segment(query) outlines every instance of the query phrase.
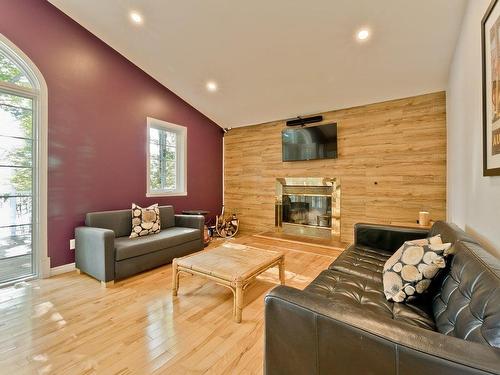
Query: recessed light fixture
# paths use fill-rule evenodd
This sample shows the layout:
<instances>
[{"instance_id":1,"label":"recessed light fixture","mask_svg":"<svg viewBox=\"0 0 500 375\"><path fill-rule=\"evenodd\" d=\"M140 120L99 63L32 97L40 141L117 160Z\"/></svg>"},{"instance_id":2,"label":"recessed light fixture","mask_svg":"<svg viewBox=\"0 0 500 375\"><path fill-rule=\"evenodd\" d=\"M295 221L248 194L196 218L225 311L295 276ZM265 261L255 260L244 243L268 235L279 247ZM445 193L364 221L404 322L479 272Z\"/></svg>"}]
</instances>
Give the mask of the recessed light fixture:
<instances>
[{"instance_id":1,"label":"recessed light fixture","mask_svg":"<svg viewBox=\"0 0 500 375\"><path fill-rule=\"evenodd\" d=\"M370 36L370 32L369 30L365 28L366 29L362 29L357 32L357 38L359 41L363 41L367 40Z\"/></svg>"},{"instance_id":2,"label":"recessed light fixture","mask_svg":"<svg viewBox=\"0 0 500 375\"><path fill-rule=\"evenodd\" d=\"M208 91L213 92L217 91L218 87L217 83L213 81L209 81L206 83L206 87Z\"/></svg>"},{"instance_id":3,"label":"recessed light fixture","mask_svg":"<svg viewBox=\"0 0 500 375\"><path fill-rule=\"evenodd\" d=\"M142 15L135 11L131 11L129 15L131 20L136 24L141 24L143 23L143 19Z\"/></svg>"}]
</instances>

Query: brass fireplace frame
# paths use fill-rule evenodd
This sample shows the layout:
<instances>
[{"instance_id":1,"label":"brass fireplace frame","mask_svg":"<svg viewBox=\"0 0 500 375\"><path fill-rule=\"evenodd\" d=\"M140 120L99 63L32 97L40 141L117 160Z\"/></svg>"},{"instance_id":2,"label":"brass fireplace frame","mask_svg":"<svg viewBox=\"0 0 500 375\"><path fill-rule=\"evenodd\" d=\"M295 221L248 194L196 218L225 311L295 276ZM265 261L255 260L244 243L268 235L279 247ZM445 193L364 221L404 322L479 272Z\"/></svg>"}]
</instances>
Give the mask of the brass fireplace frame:
<instances>
[{"instance_id":1,"label":"brass fireplace frame","mask_svg":"<svg viewBox=\"0 0 500 375\"><path fill-rule=\"evenodd\" d=\"M340 237L341 224L340 207L340 198L341 194L340 185L338 178L293 177L276 178L275 213L275 226L278 231L282 231L287 234L309 236L321 238L325 238ZM331 227L326 227L303 224L287 223L282 221L283 213L283 195L323 196L332 198L331 219L330 217Z\"/></svg>"}]
</instances>

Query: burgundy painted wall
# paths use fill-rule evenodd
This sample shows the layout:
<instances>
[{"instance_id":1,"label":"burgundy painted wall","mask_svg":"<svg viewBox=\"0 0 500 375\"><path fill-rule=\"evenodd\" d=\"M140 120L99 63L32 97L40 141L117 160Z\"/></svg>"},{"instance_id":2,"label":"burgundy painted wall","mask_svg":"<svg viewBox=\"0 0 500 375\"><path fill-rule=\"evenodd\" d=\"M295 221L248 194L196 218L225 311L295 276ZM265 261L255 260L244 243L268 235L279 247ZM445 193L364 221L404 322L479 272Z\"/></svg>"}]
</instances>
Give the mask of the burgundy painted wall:
<instances>
[{"instance_id":1,"label":"burgundy painted wall","mask_svg":"<svg viewBox=\"0 0 500 375\"><path fill-rule=\"evenodd\" d=\"M222 131L218 126L49 3L42 0L0 0L0 32L26 53L42 72L48 87L48 136L49 140L48 201L48 249L52 267L74 262L74 254L69 248L69 241L74 235L74 228L83 223L85 213L91 211L128 208L132 202L145 205L152 203L173 204L177 212L191 208L206 209L216 214L222 205ZM157 198L146 198L146 116L186 126L188 131L187 197Z\"/></svg>"}]
</instances>

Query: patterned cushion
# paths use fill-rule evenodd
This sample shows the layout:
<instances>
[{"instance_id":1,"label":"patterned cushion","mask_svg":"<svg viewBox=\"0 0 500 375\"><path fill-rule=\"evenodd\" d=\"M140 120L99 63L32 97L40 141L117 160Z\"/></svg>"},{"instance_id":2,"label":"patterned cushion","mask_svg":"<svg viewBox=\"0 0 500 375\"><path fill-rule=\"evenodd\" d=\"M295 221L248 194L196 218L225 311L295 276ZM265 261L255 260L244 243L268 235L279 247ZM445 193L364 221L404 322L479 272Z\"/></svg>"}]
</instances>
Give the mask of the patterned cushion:
<instances>
[{"instance_id":1,"label":"patterned cushion","mask_svg":"<svg viewBox=\"0 0 500 375\"><path fill-rule=\"evenodd\" d=\"M396 302L404 302L416 294L422 294L429 286L432 280L437 274L440 269L446 266L445 260L452 243L443 244L439 235L428 239L409 241L405 242L402 247L391 256L384 265L383 278L384 293L387 299Z\"/></svg>"},{"instance_id":2,"label":"patterned cushion","mask_svg":"<svg viewBox=\"0 0 500 375\"><path fill-rule=\"evenodd\" d=\"M159 233L161 229L160 226L160 212L157 204L152 205L146 208L142 208L134 203L132 203L132 231L129 238L134 238L144 236L151 234Z\"/></svg>"}]
</instances>

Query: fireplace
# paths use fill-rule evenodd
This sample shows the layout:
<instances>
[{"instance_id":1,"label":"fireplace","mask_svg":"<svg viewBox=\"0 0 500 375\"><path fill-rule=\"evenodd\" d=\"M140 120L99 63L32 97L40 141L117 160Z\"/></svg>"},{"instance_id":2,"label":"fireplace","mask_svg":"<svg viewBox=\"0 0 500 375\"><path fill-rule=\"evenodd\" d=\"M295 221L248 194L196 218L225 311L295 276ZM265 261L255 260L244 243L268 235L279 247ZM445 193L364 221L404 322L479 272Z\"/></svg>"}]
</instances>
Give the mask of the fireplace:
<instances>
[{"instance_id":1,"label":"fireplace","mask_svg":"<svg viewBox=\"0 0 500 375\"><path fill-rule=\"evenodd\" d=\"M275 220L276 227L285 233L323 238L340 237L340 186L335 178L288 178L277 178L276 185Z\"/></svg>"},{"instance_id":2,"label":"fireplace","mask_svg":"<svg viewBox=\"0 0 500 375\"><path fill-rule=\"evenodd\" d=\"M329 228L331 227L331 204L332 200L331 196L314 196L290 194L283 194L282 207L282 222L296 224L319 226Z\"/></svg>"}]
</instances>

